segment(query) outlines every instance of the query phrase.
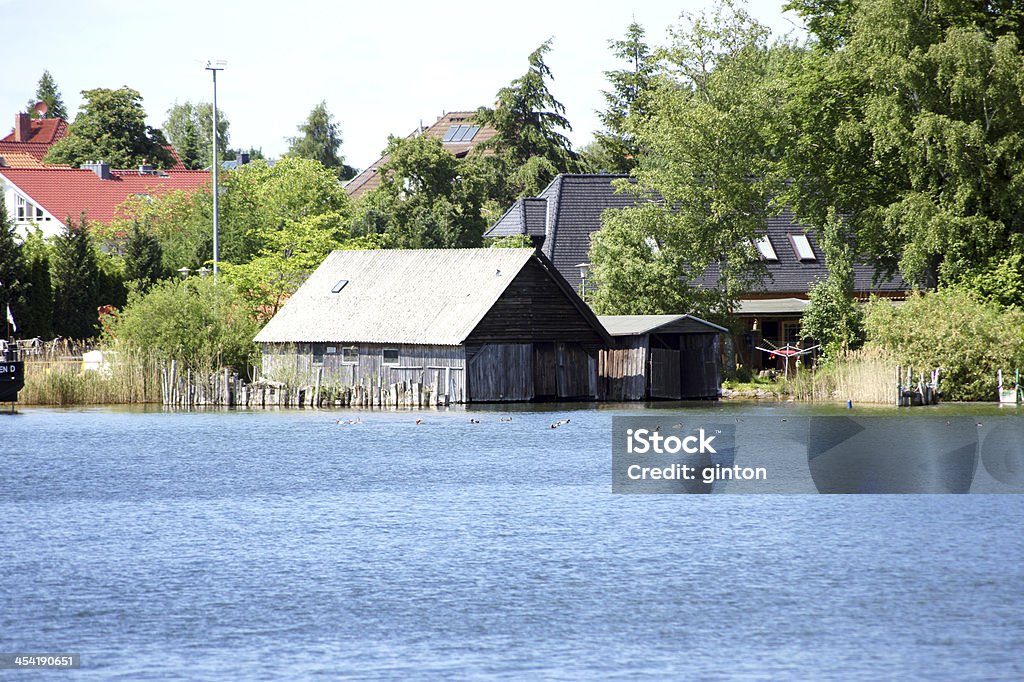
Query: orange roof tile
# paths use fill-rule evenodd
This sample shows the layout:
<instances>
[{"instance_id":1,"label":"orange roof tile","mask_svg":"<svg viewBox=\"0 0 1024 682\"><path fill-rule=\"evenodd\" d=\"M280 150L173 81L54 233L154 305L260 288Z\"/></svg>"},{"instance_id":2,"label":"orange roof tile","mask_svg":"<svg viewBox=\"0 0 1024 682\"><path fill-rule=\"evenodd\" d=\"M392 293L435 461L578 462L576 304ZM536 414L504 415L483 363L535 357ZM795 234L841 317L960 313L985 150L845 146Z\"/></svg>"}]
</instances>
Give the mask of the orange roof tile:
<instances>
[{"instance_id":1,"label":"orange roof tile","mask_svg":"<svg viewBox=\"0 0 1024 682\"><path fill-rule=\"evenodd\" d=\"M69 215L77 218L82 211L86 212L89 220L107 224L116 217L116 208L130 197L136 195L159 195L175 190L193 191L208 186L210 181L210 173L206 171L167 171L162 174L141 174L137 171L112 171L110 179L103 180L91 170L54 167L38 168L0 168L0 174L55 218L62 221Z\"/></svg>"}]
</instances>

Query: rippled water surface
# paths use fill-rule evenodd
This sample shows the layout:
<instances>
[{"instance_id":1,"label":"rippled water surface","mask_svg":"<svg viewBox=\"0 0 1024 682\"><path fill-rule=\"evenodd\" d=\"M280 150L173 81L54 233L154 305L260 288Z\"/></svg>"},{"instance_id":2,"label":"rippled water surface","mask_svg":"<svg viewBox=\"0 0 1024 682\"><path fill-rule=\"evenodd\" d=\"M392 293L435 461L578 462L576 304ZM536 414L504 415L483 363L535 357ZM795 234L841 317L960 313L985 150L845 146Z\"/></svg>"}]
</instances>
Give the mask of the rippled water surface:
<instances>
[{"instance_id":1,"label":"rippled water surface","mask_svg":"<svg viewBox=\"0 0 1024 682\"><path fill-rule=\"evenodd\" d=\"M1023 679L1024 671L1024 495L855 496L778 495L662 496L612 495L609 473L611 417L622 409L357 413L313 411L179 413L26 409L0 422L0 651L80 652L83 666L78 672L0 671L0 679L578 679ZM569 417L571 423L551 430L552 420Z\"/></svg>"}]
</instances>

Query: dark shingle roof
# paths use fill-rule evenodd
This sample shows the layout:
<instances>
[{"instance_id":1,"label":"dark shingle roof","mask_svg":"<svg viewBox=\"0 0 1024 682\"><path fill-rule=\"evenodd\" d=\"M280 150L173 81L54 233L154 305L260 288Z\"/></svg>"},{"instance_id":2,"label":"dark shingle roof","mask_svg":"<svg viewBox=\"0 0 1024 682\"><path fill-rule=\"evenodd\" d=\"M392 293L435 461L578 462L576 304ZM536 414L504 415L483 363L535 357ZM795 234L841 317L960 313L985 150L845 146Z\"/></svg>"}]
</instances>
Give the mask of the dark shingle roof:
<instances>
[{"instance_id":1,"label":"dark shingle roof","mask_svg":"<svg viewBox=\"0 0 1024 682\"><path fill-rule=\"evenodd\" d=\"M605 174L559 175L538 197L519 200L484 236L493 237L520 234L544 237L543 251L574 289L580 285L580 273L576 266L589 260L590 235L601 227L601 214L608 209L621 209L636 205L638 198L629 194L616 192L612 182L629 176ZM767 272L760 291L767 294L805 294L813 283L828 276L825 260L813 229L795 222L792 213L787 209L779 215L768 217L766 232L779 261L765 263ZM861 295L871 292L903 292L910 289L899 277L874 284L875 269L867 265L854 265L855 289ZM799 259L789 236L806 234L816 257L814 261ZM716 286L718 279L717 267L711 267L697 282L704 286ZM540 224L539 200L543 200L547 210L545 222Z\"/></svg>"}]
</instances>

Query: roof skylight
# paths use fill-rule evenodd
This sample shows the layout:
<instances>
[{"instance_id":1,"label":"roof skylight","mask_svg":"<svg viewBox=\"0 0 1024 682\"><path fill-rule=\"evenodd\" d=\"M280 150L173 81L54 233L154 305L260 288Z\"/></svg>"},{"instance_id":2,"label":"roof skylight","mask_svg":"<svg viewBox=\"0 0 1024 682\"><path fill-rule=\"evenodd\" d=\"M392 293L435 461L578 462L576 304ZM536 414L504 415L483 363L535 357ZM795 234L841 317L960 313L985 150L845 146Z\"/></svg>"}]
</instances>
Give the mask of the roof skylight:
<instances>
[{"instance_id":1,"label":"roof skylight","mask_svg":"<svg viewBox=\"0 0 1024 682\"><path fill-rule=\"evenodd\" d=\"M807 236L803 234L790 234L789 236L798 259L802 261L815 261L817 258Z\"/></svg>"},{"instance_id":2,"label":"roof skylight","mask_svg":"<svg viewBox=\"0 0 1024 682\"><path fill-rule=\"evenodd\" d=\"M770 239L766 234L757 239L756 243L756 247L762 258L768 261L778 261L778 257L775 251Z\"/></svg>"},{"instance_id":3,"label":"roof skylight","mask_svg":"<svg viewBox=\"0 0 1024 682\"><path fill-rule=\"evenodd\" d=\"M480 128L479 126L461 125L453 125L448 130L442 139L442 143L450 143L469 142L473 140Z\"/></svg>"},{"instance_id":4,"label":"roof skylight","mask_svg":"<svg viewBox=\"0 0 1024 682\"><path fill-rule=\"evenodd\" d=\"M346 279L341 279L336 283L332 289L332 293L338 293L350 282Z\"/></svg>"}]
</instances>

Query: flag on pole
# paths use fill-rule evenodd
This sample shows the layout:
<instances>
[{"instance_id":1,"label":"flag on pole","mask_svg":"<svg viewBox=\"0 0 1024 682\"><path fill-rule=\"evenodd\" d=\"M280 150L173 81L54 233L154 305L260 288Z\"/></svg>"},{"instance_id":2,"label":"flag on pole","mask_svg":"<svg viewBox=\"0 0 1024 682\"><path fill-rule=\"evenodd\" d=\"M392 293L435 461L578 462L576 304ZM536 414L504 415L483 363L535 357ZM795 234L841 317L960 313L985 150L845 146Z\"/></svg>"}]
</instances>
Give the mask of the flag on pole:
<instances>
[{"instance_id":1,"label":"flag on pole","mask_svg":"<svg viewBox=\"0 0 1024 682\"><path fill-rule=\"evenodd\" d=\"M17 332L17 326L8 303L6 311L7 320L14 332Z\"/></svg>"}]
</instances>

